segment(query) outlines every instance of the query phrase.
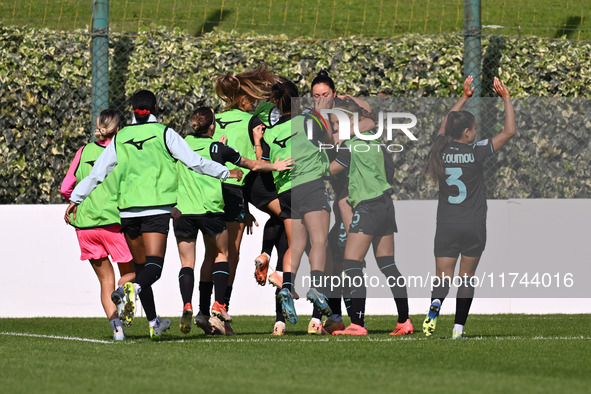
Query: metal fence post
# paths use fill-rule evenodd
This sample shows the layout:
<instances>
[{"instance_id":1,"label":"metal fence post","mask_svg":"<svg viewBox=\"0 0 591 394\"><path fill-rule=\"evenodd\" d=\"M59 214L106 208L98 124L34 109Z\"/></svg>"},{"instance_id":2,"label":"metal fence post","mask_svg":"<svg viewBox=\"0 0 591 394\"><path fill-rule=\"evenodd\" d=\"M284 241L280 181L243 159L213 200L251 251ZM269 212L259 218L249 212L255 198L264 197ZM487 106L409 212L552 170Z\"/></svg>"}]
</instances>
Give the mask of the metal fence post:
<instances>
[{"instance_id":1,"label":"metal fence post","mask_svg":"<svg viewBox=\"0 0 591 394\"><path fill-rule=\"evenodd\" d=\"M108 30L109 0L93 0L92 37L92 90L91 131L93 132L96 126L96 118L101 111L108 108L109 96L109 45Z\"/></svg>"},{"instance_id":2,"label":"metal fence post","mask_svg":"<svg viewBox=\"0 0 591 394\"><path fill-rule=\"evenodd\" d=\"M472 86L475 87L473 97L466 105L466 109L473 113L478 121L479 119L479 98L481 94L481 4L480 0L464 0L464 79L471 75L474 77Z\"/></svg>"}]
</instances>

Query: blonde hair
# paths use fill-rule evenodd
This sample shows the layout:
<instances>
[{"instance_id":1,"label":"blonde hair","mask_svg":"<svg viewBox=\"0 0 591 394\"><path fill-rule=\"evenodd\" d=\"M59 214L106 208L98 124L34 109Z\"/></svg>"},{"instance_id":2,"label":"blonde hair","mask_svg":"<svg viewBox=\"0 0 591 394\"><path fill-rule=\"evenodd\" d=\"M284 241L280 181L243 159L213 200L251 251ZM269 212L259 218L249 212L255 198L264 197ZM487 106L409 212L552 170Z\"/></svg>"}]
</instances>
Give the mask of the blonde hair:
<instances>
[{"instance_id":1,"label":"blonde hair","mask_svg":"<svg viewBox=\"0 0 591 394\"><path fill-rule=\"evenodd\" d=\"M216 93L226 104L228 109L238 108L241 98L247 96L256 99L265 99L269 97L271 92L271 87L278 81L278 77L271 72L266 66L262 66L255 69L251 70L235 75L228 73L220 75L216 78L216 83L215 87Z\"/></svg>"},{"instance_id":2,"label":"blonde hair","mask_svg":"<svg viewBox=\"0 0 591 394\"><path fill-rule=\"evenodd\" d=\"M94 132L94 136L99 140L104 140L110 137L118 130L120 123L120 116L115 110L107 109L100 112L96 120L96 128Z\"/></svg>"}]
</instances>

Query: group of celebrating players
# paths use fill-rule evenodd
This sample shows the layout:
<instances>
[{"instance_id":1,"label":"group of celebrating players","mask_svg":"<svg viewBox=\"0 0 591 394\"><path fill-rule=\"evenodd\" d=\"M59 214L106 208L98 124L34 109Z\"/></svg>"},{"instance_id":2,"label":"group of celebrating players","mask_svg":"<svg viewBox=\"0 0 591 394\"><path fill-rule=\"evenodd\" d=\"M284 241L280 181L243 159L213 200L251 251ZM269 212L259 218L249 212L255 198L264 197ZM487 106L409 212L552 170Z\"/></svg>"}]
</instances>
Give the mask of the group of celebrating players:
<instances>
[{"instance_id":1,"label":"group of celebrating players","mask_svg":"<svg viewBox=\"0 0 591 394\"><path fill-rule=\"evenodd\" d=\"M234 335L229 308L244 230L251 231L255 220L249 212L249 203L270 215L263 229L262 253L255 260L255 279L261 286L267 282L276 287L276 320L272 335L285 335L286 321L295 325L298 319L293 300L299 297L294 290L295 277L304 253L309 257L311 286L305 296L313 305L313 314L308 326L308 334L368 335L364 319L367 287L350 285L363 282L364 259L371 245L378 265L384 276L395 279L402 276L394 259L394 234L397 230L390 181L393 163L381 149L365 149L375 133L376 121L367 101L337 94L335 84L326 71L319 72L311 86L314 108L302 108L296 84L261 67L238 74L227 73L216 78L215 92L227 107L217 115L208 107L197 108L190 116L191 131L184 139L172 129L158 122L156 95L144 89L132 95L133 123L120 129L121 120L115 110L103 110L97 118L96 141L79 148L62 184L62 193L70 202L63 219L75 227L83 260L89 260L101 284L101 302L112 327L114 340L125 340L124 326L132 325L138 296L149 323L149 337L157 340L172 322L157 316L152 286L161 276L171 217L180 257L179 286L184 307L180 322L180 332L189 333L193 323L207 334ZM464 81L462 99L446 114L431 150L424 170L440 185L435 250L437 276L452 278L460 254L460 276L468 278L474 274L486 242L486 199L482 169L483 160L502 147L515 133L514 115L506 86L495 78L494 91L503 97L506 113L504 130L492 139L475 142L476 121L473 115L460 109L473 93L471 76ZM461 338L475 290L467 279L458 290L453 338ZM413 332L405 286L390 287L398 312L398 321L391 335L405 335ZM442 303L451 285L443 279L433 290L430 308L422 326L425 335L433 335ZM196 239L201 230L206 252L198 275L199 309L195 315L192 302L195 283ZM341 141L338 117L321 115L327 109L339 109L359 128L346 131L350 137ZM349 285L328 291L326 278L332 275L350 278ZM277 253L277 269L268 274L273 247ZM121 278L115 287L115 274L108 256L118 265ZM342 297L351 322L346 328L342 316ZM328 200L327 180L336 194L332 207ZM471 160L446 160L460 154ZM335 226L330 230L331 210L335 216ZM320 149L321 143L342 149Z\"/></svg>"}]
</instances>

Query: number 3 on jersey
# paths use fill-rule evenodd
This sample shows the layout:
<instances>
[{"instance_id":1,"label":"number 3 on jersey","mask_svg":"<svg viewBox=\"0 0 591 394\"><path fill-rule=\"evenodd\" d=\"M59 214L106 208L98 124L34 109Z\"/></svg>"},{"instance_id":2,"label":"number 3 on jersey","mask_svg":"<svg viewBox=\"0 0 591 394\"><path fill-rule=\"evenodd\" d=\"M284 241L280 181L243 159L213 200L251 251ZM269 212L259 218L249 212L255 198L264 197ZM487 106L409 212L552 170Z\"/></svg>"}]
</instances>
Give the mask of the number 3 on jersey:
<instances>
[{"instance_id":1,"label":"number 3 on jersey","mask_svg":"<svg viewBox=\"0 0 591 394\"><path fill-rule=\"evenodd\" d=\"M465 184L458 179L462 174L462 168L446 168L445 173L449 176L446 181L447 184L451 186L457 186L459 190L458 196L453 197L449 195L448 200L451 204L459 204L464 201L467 195L467 190Z\"/></svg>"}]
</instances>

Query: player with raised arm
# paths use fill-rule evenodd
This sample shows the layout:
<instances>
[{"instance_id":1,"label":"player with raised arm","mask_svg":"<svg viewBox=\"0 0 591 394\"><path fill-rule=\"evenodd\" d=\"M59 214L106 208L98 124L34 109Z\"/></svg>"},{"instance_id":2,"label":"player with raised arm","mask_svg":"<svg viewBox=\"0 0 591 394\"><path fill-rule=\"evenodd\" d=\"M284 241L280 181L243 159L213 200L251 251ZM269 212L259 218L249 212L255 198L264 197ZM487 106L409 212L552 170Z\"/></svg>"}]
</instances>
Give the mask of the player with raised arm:
<instances>
[{"instance_id":1,"label":"player with raised arm","mask_svg":"<svg viewBox=\"0 0 591 394\"><path fill-rule=\"evenodd\" d=\"M264 141L270 146L270 159L283 158L294 155L294 169L273 173L281 208L281 216L284 221L289 247L283 260L284 275L282 288L278 295L281 300L286 319L291 323L297 323L297 315L293 304L292 293L293 285L292 278L298 267L308 239L311 245L309 256L311 268L311 287L306 296L314 305L313 315L308 328L308 333L319 333L322 326L321 317L332 313L323 292L324 274L330 211L324 180L328 175L329 162L326 154L307 138L306 124L311 123L313 128L312 134L324 142L332 141L332 135L323 125L323 121L312 114L301 114L298 98L298 90L294 83L285 78L273 86L271 100L281 113L281 117L275 125L264 132Z\"/></svg>"},{"instance_id":2,"label":"player with raised arm","mask_svg":"<svg viewBox=\"0 0 591 394\"><path fill-rule=\"evenodd\" d=\"M255 149L251 135L251 131L263 122L250 113L254 108L257 100L268 98L271 88L277 77L263 66L255 69L246 71L235 75L231 73L222 74L217 77L215 87L216 93L227 105L223 112L216 114L216 131L213 139L218 140L224 135L227 139L227 144L237 150L242 157L252 160L256 160ZM225 206L225 219L229 240L228 261L230 269L229 283L225 298L225 304L229 307L235 274L240 257L240 247L245 229L251 234L254 225L258 226L257 220L248 212L248 205L244 195L244 186L249 170L245 168L242 180L232 179L227 180L222 184L223 189ZM225 323L227 332L232 332L230 324ZM228 168L233 169L238 167L228 163ZM202 286L208 286L205 281Z\"/></svg>"},{"instance_id":3,"label":"player with raised arm","mask_svg":"<svg viewBox=\"0 0 591 394\"><path fill-rule=\"evenodd\" d=\"M439 199L437 213L437 222L434 249L437 278L434 282L429 311L423 323L423 331L427 337L434 333L441 306L450 289L450 280L454 274L457 261L460 255L459 277L463 279L456 296L456 312L452 338L456 339L464 337L463 331L474 295L474 289L471 282L486 244L486 222L487 212L486 191L483 173L483 161L501 149L516 133L514 112L508 91L504 83L495 77L493 84L494 92L502 97L505 109L505 123L503 131L492 138L479 141L474 143L476 135L476 118L469 112L461 110L475 89L470 87L473 80L471 76L464 81L462 97L444 118L429 154L426 169L427 173L439 186Z\"/></svg>"},{"instance_id":4,"label":"player with raised arm","mask_svg":"<svg viewBox=\"0 0 591 394\"><path fill-rule=\"evenodd\" d=\"M327 259L327 274L341 276L343 269L344 250L346 242L348 229L353 217L353 210L347 201L348 195L348 173L342 172L331 177L331 183L335 192L335 200L333 206L335 218L335 223L329 234L330 259ZM347 103L354 104L358 107L355 111L359 114L358 130L362 132L373 130L376 125L369 103L359 98L347 96L338 95L335 84L327 70L321 70L313 80L311 84L311 89L316 111L321 112L327 109L333 109ZM328 333L345 328L342 318L341 293L343 289L335 289L329 300L329 304L334 314L324 321L323 327ZM330 114L327 118L329 126L333 132L334 143L339 149L344 147L345 140L338 140L339 128L338 119L334 114ZM331 161L335 160L338 149L325 150ZM345 297L345 302L350 309L350 299Z\"/></svg>"},{"instance_id":5,"label":"player with raised arm","mask_svg":"<svg viewBox=\"0 0 591 394\"><path fill-rule=\"evenodd\" d=\"M255 259L255 270L254 275L256 282L263 287L267 282L275 287L275 291L277 297L283 287L283 259L289 247L287 236L281 215L281 209L272 173L251 171L246 177L245 188L245 199L260 210L269 214L269 218L264 226L261 253ZM264 128L270 128L278 122L281 116L280 112L272 102L265 101L255 110L254 115L261 121ZM250 130L257 160L270 161L270 148L263 138L263 128L255 128ZM280 300L276 297L275 304L276 320L273 329L272 335L284 335L286 327ZM267 276L272 253L274 246L277 250L277 258L275 270ZM258 143L254 142L256 133ZM298 298L294 292L294 298Z\"/></svg>"},{"instance_id":6,"label":"player with raised arm","mask_svg":"<svg viewBox=\"0 0 591 394\"><path fill-rule=\"evenodd\" d=\"M72 193L65 217L66 221L70 222L70 213L75 220L78 205L88 197L117 165L118 171L118 207L120 211L122 231L134 259L136 276L133 282L128 282L111 294L115 305L122 305L121 316L124 323L131 324L135 313L135 298L138 293L149 322L149 336L153 339L159 339L163 332L170 327L170 319L159 319L156 313L152 288L152 284L160 278L162 272L171 212L177 201L178 180L175 161L179 160L193 171L221 179L226 179L229 175L228 169L220 164L204 159L192 150L184 140L173 130L157 121L155 114L157 110L156 96L150 91L141 89L131 97L134 113L133 124L120 130L112 142L98 158L90 174L78 184Z\"/></svg>"},{"instance_id":7,"label":"player with raised arm","mask_svg":"<svg viewBox=\"0 0 591 394\"><path fill-rule=\"evenodd\" d=\"M349 316L352 322L346 329L333 331L332 335L367 335L368 331L365 325L365 307L367 290L363 278L364 259L371 245L378 265L378 266L387 279L398 311L398 321L391 335L405 335L413 332L413 326L409 316L408 300L406 286L400 286L398 279L401 275L394 258L394 234L397 230L394 207L391 196L392 190L387 178L384 151L371 140L354 136L344 144L347 149L340 149L335 160L329 165L332 176L348 168L348 202L353 210L353 217L347 229L347 239L345 248L343 268L351 283L345 296L350 298ZM349 114L350 120L353 120L353 113L364 110L350 100L343 100L339 105L341 110ZM371 138L375 132L368 131L361 134L367 138Z\"/></svg>"},{"instance_id":8,"label":"player with raised arm","mask_svg":"<svg viewBox=\"0 0 591 394\"><path fill-rule=\"evenodd\" d=\"M194 285L195 248L198 231L202 231L205 247L205 255L200 274L200 282L213 282L215 291L215 301L211 309L213 317L209 318L209 311L211 292L207 291L200 295L200 310L194 322L208 334L214 329L219 333L226 334L224 322L233 321L228 313L224 301L228 284L229 273L228 256L228 233L224 220L224 203L221 180L196 173L177 162L179 181L177 206L173 209L174 227L182 267L179 273L179 284L184 306L180 327L183 333L190 333L193 308L191 302ZM234 148L224 145L225 139L220 142L213 140L216 125L213 111L207 107L201 107L191 114L191 127L194 132L185 138L191 148L205 158L223 164L227 162L254 171L281 171L289 168L290 158L273 164L262 161L255 161L242 157ZM230 170L231 176L241 180L242 169Z\"/></svg>"}]
</instances>

